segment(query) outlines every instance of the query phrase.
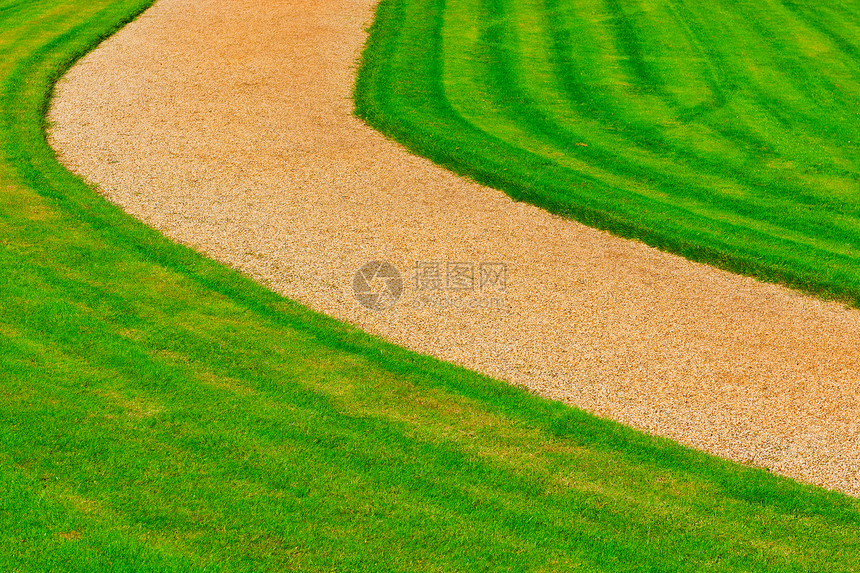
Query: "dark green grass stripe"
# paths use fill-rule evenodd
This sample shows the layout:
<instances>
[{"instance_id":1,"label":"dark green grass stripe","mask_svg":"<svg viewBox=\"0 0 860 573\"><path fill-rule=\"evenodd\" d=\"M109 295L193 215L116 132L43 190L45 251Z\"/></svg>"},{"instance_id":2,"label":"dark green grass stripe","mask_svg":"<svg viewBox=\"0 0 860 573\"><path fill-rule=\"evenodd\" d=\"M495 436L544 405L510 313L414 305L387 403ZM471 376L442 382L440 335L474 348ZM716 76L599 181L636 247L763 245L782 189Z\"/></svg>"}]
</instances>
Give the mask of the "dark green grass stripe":
<instances>
[{"instance_id":1,"label":"dark green grass stripe","mask_svg":"<svg viewBox=\"0 0 860 573\"><path fill-rule=\"evenodd\" d=\"M627 15L626 10L622 7L621 0L603 0L608 10L611 18L609 26L614 32L615 41L620 49L622 65L628 70L630 78L641 92L656 92L666 97L663 78L657 72L645 59L641 41L636 29Z\"/></svg>"}]
</instances>

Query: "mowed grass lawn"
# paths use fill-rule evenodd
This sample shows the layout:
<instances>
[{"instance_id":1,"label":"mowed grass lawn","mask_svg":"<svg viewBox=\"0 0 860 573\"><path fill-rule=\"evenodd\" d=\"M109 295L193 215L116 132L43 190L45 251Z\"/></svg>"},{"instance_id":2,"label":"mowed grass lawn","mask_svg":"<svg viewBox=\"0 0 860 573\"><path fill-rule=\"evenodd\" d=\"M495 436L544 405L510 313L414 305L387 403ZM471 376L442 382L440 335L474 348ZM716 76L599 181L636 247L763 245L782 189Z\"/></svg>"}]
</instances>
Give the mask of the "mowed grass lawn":
<instances>
[{"instance_id":1,"label":"mowed grass lawn","mask_svg":"<svg viewBox=\"0 0 860 573\"><path fill-rule=\"evenodd\" d=\"M0 379L0 571L370 571L857 571L860 566L860 501L714 458L588 415L490 379L399 349L285 300L232 271L170 242L116 209L57 164L43 137L43 115L51 82L74 59L146 6L139 0L1 1L0 6Z\"/></svg>"},{"instance_id":2,"label":"mowed grass lawn","mask_svg":"<svg viewBox=\"0 0 860 573\"><path fill-rule=\"evenodd\" d=\"M702 262L860 305L860 1L849 0L382 0L363 61L356 92L358 113L372 125L441 164L509 193L512 197Z\"/></svg>"}]
</instances>

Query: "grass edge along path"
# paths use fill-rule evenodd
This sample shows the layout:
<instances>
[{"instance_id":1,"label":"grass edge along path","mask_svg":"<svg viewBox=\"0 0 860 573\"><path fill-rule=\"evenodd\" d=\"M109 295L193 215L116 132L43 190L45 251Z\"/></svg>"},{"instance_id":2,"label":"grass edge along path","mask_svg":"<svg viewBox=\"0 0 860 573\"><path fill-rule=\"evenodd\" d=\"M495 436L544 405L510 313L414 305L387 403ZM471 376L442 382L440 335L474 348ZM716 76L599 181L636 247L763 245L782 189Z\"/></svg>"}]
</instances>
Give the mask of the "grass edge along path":
<instances>
[{"instance_id":1,"label":"grass edge along path","mask_svg":"<svg viewBox=\"0 0 860 573\"><path fill-rule=\"evenodd\" d=\"M78 58L147 7L147 1L2 5L0 19L16 10L31 10L0 46L12 55L2 69L0 199L0 474L0 569L17 571L208 570L538 570L641 571L668 570L849 571L857 568L860 505L855 499L710 456L628 428L451 365L398 348L274 294L241 275L167 239L114 207L57 163L44 135L44 114L53 82Z\"/></svg>"}]
</instances>

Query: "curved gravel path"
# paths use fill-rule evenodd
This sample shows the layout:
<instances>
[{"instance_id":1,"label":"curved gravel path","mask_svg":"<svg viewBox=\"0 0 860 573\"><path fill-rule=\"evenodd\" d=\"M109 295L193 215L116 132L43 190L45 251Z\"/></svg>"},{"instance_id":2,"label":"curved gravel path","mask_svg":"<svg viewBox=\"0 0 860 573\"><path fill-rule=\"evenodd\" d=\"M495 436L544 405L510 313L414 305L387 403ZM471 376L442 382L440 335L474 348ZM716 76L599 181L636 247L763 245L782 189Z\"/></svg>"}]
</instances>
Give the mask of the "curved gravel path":
<instances>
[{"instance_id":1,"label":"curved gravel path","mask_svg":"<svg viewBox=\"0 0 860 573\"><path fill-rule=\"evenodd\" d=\"M50 119L56 124L50 136L61 160L100 188L111 201L171 237L247 273L285 295L407 347L452 361L631 425L722 456L762 466L796 478L860 496L860 312L698 264L564 220L448 173L377 134L351 115L354 67L376 4L371 0L163 0L76 65L59 85ZM387 260L404 274L404 290L396 306L378 313L359 305L353 293L353 274L369 260ZM442 261L440 279L446 279L445 262L472 263L477 282L481 262L505 262L508 270L506 291L493 282L467 291L433 290L433 265L423 265L420 285L409 278L416 263ZM467 286L468 264L450 273L455 286Z\"/></svg>"}]
</instances>

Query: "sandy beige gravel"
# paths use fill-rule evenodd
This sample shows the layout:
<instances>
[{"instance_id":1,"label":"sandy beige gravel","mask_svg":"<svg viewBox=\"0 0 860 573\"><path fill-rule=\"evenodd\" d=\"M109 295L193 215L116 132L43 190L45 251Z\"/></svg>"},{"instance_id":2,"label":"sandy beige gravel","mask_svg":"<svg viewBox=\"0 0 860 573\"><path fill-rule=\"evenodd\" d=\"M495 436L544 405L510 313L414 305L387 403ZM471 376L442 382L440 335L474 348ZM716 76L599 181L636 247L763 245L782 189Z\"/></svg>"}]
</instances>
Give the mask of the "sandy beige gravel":
<instances>
[{"instance_id":1,"label":"sandy beige gravel","mask_svg":"<svg viewBox=\"0 0 860 573\"><path fill-rule=\"evenodd\" d=\"M567 221L456 176L388 141L351 115L354 67L376 4L371 0L159 0L155 6L76 65L60 83L50 118L56 124L50 137L62 161L101 189L110 200L168 236L235 267L285 295L411 349L463 365L596 413L713 453L860 496L860 312L698 264ZM509 275L507 292L442 293L436 305L422 304L424 293L409 282L398 305L384 312L367 311L353 298L352 276L367 260L389 260L408 279L417 261L507 262Z\"/></svg>"}]
</instances>

